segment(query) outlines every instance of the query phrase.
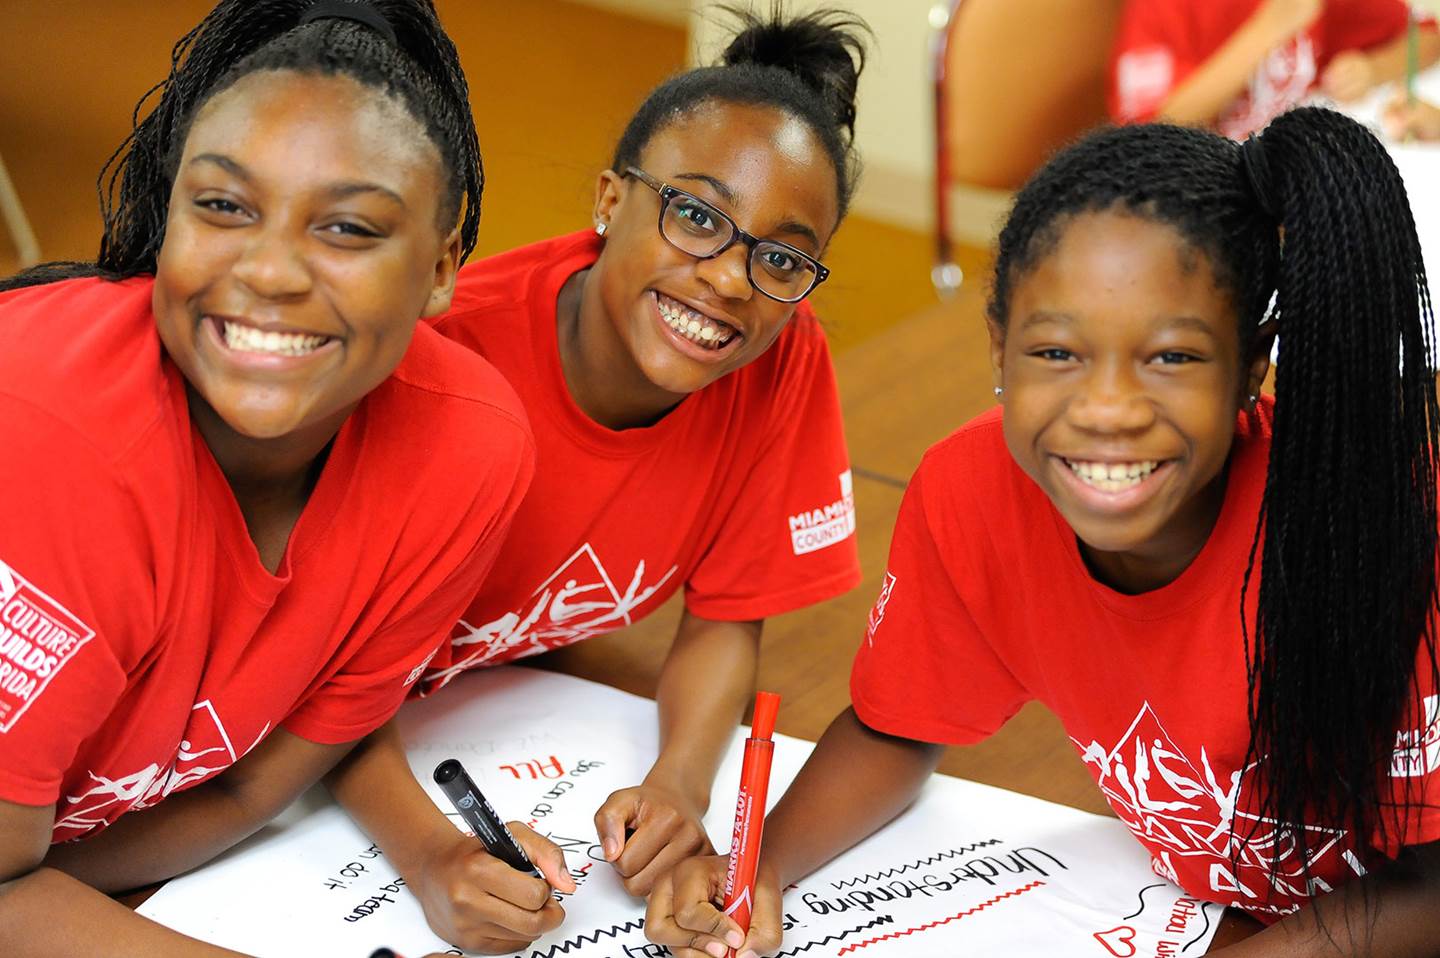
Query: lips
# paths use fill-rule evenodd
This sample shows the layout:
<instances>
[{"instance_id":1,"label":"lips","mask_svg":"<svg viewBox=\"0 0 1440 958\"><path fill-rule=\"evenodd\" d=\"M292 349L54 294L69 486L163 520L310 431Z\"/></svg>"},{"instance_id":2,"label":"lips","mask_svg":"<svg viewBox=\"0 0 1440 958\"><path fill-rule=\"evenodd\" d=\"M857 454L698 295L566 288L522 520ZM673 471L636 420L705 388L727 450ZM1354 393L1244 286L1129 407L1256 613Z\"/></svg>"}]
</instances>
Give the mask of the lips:
<instances>
[{"instance_id":1,"label":"lips","mask_svg":"<svg viewBox=\"0 0 1440 958\"><path fill-rule=\"evenodd\" d=\"M718 352L744 337L737 328L724 321L700 311L689 305L657 291L652 291L662 320L673 333L702 349Z\"/></svg>"}]
</instances>

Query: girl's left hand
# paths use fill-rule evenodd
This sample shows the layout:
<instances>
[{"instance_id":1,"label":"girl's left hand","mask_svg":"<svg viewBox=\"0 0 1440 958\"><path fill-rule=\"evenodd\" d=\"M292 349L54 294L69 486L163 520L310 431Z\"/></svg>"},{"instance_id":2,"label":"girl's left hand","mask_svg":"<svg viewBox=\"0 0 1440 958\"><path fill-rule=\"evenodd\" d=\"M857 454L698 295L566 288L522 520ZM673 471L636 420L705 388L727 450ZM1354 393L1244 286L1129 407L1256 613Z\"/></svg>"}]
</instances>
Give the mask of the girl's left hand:
<instances>
[{"instance_id":1,"label":"girl's left hand","mask_svg":"<svg viewBox=\"0 0 1440 958\"><path fill-rule=\"evenodd\" d=\"M605 857L621 875L626 892L639 897L648 896L656 880L679 862L695 855L714 853L702 822L703 810L675 789L655 784L643 784L613 792L595 816L596 828Z\"/></svg>"}]
</instances>

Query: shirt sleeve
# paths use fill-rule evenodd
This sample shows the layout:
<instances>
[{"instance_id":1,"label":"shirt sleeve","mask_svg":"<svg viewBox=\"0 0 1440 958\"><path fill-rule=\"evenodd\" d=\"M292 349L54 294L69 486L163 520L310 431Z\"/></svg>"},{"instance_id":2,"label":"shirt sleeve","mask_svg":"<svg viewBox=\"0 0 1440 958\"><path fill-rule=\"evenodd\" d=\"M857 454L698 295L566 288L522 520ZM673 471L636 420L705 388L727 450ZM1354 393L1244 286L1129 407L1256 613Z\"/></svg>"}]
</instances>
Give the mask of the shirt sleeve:
<instances>
[{"instance_id":1,"label":"shirt sleeve","mask_svg":"<svg viewBox=\"0 0 1440 958\"><path fill-rule=\"evenodd\" d=\"M791 321L801 325L777 364L782 379L766 401L772 413L768 435L760 446L749 474L735 479L744 489L686 583L686 607L693 615L714 620L737 621L765 618L832 598L858 585L860 578L852 478L834 372L823 331L808 310Z\"/></svg>"},{"instance_id":2,"label":"shirt sleeve","mask_svg":"<svg viewBox=\"0 0 1440 958\"><path fill-rule=\"evenodd\" d=\"M1393 805L1380 807L1382 822L1373 843L1391 858L1403 847L1440 842L1440 691L1433 686L1433 671L1422 643L1421 662L1417 669L1417 683L1421 692L1406 710L1397 734L1389 770L1390 791ZM1399 811L1398 822L1387 818L1391 809Z\"/></svg>"},{"instance_id":3,"label":"shirt sleeve","mask_svg":"<svg viewBox=\"0 0 1440 958\"><path fill-rule=\"evenodd\" d=\"M851 671L851 697L857 716L868 726L880 732L920 741L947 744L972 744L996 732L1030 697L981 634L953 580L954 557L945 554L952 546L939 544L930 514L933 505L926 493L927 463L922 463L902 501L880 594L870 614L867 629ZM936 486L943 489L947 483L943 476Z\"/></svg>"},{"instance_id":4,"label":"shirt sleeve","mask_svg":"<svg viewBox=\"0 0 1440 958\"><path fill-rule=\"evenodd\" d=\"M481 482L471 487L469 508L460 508L463 497L435 487L425 495L441 505L452 530L427 561L421 563L392 614L374 632L354 644L356 650L336 670L325 675L284 722L286 730L320 744L337 744L360 739L390 720L438 650L448 646L450 632L490 571L509 527L534 475L535 448L526 425L512 421L487 429L488 443L471 442L467 447L474 460L446 470L448 476L483 476Z\"/></svg>"},{"instance_id":5,"label":"shirt sleeve","mask_svg":"<svg viewBox=\"0 0 1440 958\"><path fill-rule=\"evenodd\" d=\"M156 632L154 568L146 531L134 501L110 464L74 430L23 400L0 395L0 552L0 799L26 805L53 805L78 748L108 717L127 686L127 676L151 646Z\"/></svg>"},{"instance_id":6,"label":"shirt sleeve","mask_svg":"<svg viewBox=\"0 0 1440 958\"><path fill-rule=\"evenodd\" d=\"M1149 0L1130 0L1122 11L1110 64L1107 103L1111 119L1118 123L1135 123L1153 120L1164 102L1197 65L1186 41L1186 24L1174 4Z\"/></svg>"}]
</instances>

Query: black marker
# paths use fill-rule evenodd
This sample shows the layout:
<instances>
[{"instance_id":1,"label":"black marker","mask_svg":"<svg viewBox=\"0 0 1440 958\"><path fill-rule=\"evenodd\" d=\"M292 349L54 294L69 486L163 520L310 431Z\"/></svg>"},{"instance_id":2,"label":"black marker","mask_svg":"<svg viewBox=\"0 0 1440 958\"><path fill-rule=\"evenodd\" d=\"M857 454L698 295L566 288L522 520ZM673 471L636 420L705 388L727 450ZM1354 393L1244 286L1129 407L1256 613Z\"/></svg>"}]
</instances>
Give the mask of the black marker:
<instances>
[{"instance_id":1,"label":"black marker","mask_svg":"<svg viewBox=\"0 0 1440 958\"><path fill-rule=\"evenodd\" d=\"M454 805L465 823L482 842L488 853L518 870L543 879L543 875L538 871L457 759L449 759L439 764L433 772L434 780Z\"/></svg>"},{"instance_id":2,"label":"black marker","mask_svg":"<svg viewBox=\"0 0 1440 958\"><path fill-rule=\"evenodd\" d=\"M403 958L389 948L379 948L372 953L368 958Z\"/></svg>"}]
</instances>

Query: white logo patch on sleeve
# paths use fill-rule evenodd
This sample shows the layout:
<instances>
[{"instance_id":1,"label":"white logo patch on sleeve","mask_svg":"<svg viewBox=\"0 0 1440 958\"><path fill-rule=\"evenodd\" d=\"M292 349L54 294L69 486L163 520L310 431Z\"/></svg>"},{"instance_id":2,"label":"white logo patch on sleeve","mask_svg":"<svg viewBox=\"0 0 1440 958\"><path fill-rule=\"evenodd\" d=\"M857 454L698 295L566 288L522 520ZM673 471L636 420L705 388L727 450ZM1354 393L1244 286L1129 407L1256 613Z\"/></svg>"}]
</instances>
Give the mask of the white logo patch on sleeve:
<instances>
[{"instance_id":1,"label":"white logo patch on sleeve","mask_svg":"<svg viewBox=\"0 0 1440 958\"><path fill-rule=\"evenodd\" d=\"M847 539L854 534L856 526L852 473L848 469L839 475L840 497L832 503L789 516L788 523L794 555L802 555L817 551Z\"/></svg>"},{"instance_id":2,"label":"white logo patch on sleeve","mask_svg":"<svg viewBox=\"0 0 1440 958\"><path fill-rule=\"evenodd\" d=\"M57 602L0 560L0 733L7 732L42 693L54 677L84 644L95 636L92 630Z\"/></svg>"}]
</instances>

